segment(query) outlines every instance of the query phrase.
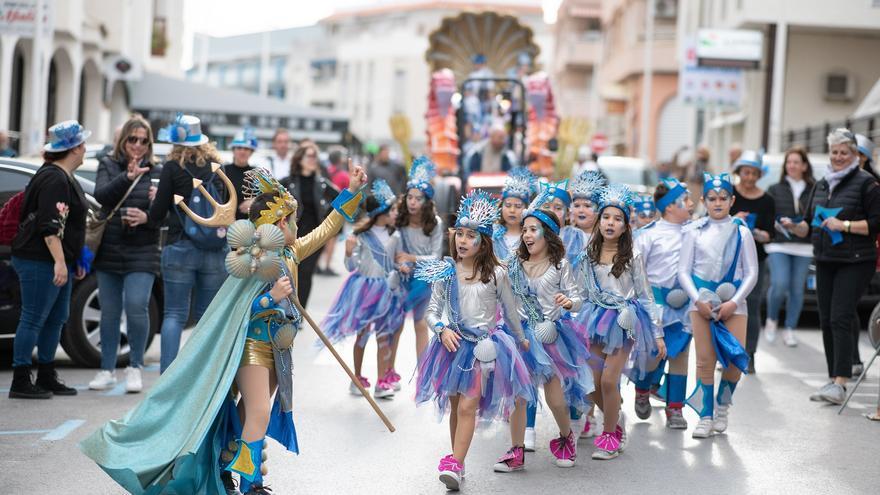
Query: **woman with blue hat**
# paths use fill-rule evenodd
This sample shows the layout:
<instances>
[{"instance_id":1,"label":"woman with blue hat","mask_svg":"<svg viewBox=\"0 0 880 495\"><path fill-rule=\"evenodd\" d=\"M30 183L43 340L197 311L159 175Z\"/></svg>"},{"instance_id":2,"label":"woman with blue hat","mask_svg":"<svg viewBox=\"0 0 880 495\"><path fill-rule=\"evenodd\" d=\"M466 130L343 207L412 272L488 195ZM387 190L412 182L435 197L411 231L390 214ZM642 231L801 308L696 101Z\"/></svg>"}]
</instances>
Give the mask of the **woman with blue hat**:
<instances>
[{"instance_id":1,"label":"woman with blue hat","mask_svg":"<svg viewBox=\"0 0 880 495\"><path fill-rule=\"evenodd\" d=\"M754 355L756 351L761 330L760 307L765 294L764 280L766 253L764 245L772 240L776 211L774 199L756 184L766 170L760 152L745 150L735 162L733 172L740 180L734 188L735 201L732 206L730 214L742 220L751 231L757 246L758 266L758 278L755 288L748 296L748 328L746 342L746 349L750 357L749 373L755 373Z\"/></svg>"},{"instance_id":2,"label":"woman with blue hat","mask_svg":"<svg viewBox=\"0 0 880 495\"><path fill-rule=\"evenodd\" d=\"M85 278L93 254L84 250L86 217L89 207L83 191L73 173L83 162L85 151L85 141L91 133L74 120L57 123L49 129L49 141L43 148L44 162L26 187L21 208L19 229L12 243L12 264L19 278L21 291L21 313L13 345L13 378L9 393L9 398L48 399L55 395L76 395L78 391L65 385L58 378L54 364L55 354L63 327L67 321L73 281ZM31 365L33 348L37 347L38 372L36 382L32 382Z\"/></svg>"},{"instance_id":3,"label":"woman with blue hat","mask_svg":"<svg viewBox=\"0 0 880 495\"><path fill-rule=\"evenodd\" d=\"M254 168L249 162L251 157L258 146L258 142L252 128L248 127L237 133L236 133L230 145L233 155L233 162L224 166L223 171L233 184L238 195L242 198L244 197L245 173ZM247 219L250 206L252 202L251 200L244 200L239 203L236 215L236 219Z\"/></svg>"},{"instance_id":4,"label":"woman with blue hat","mask_svg":"<svg viewBox=\"0 0 880 495\"><path fill-rule=\"evenodd\" d=\"M172 123L158 132L157 141L171 143L173 147L163 167L158 190L148 215L150 223L168 226L166 245L162 253L161 268L165 297L161 345L160 371L164 372L178 354L182 330L189 318L191 296L195 298L193 319L198 321L226 278L225 259L227 249L224 228L212 228L197 224L176 206L175 197L181 198L195 212L207 218L215 212L210 200L221 202L226 199L226 187L215 172L215 165L222 161L214 146L202 132L199 118L189 115L178 114ZM194 178L202 181L202 188L193 189ZM201 189L205 190L212 199L205 198Z\"/></svg>"}]
</instances>

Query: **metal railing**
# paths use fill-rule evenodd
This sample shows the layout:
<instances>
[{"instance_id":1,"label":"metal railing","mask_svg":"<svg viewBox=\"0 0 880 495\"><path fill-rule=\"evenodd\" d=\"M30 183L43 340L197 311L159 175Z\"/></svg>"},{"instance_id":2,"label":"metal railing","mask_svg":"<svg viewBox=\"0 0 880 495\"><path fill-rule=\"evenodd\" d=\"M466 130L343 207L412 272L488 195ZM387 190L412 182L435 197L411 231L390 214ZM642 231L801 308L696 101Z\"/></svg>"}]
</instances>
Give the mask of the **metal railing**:
<instances>
[{"instance_id":1,"label":"metal railing","mask_svg":"<svg viewBox=\"0 0 880 495\"><path fill-rule=\"evenodd\" d=\"M783 148L787 149L794 146L801 146L811 153L829 153L826 138L831 131L840 127L844 127L855 133L864 135L876 142L880 136L880 114L872 115L853 119L849 118L838 121L827 121L821 125L790 129L783 134Z\"/></svg>"}]
</instances>

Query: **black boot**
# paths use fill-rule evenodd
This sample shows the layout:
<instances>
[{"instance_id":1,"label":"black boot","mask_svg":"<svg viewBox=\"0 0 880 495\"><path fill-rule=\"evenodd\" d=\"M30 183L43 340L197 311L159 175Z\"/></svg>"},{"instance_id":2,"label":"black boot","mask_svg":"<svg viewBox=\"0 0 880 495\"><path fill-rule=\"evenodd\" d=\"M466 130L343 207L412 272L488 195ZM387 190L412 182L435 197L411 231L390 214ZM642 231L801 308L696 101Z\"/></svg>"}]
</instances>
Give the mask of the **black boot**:
<instances>
[{"instance_id":1,"label":"black boot","mask_svg":"<svg viewBox=\"0 0 880 495\"><path fill-rule=\"evenodd\" d=\"M17 366L13 368L13 379L8 398L35 399L52 399L52 393L33 383L32 379L31 370L29 365Z\"/></svg>"},{"instance_id":2,"label":"black boot","mask_svg":"<svg viewBox=\"0 0 880 495\"><path fill-rule=\"evenodd\" d=\"M755 365L755 354L750 352L749 357L749 361L747 369L747 373L751 375L752 375L756 374Z\"/></svg>"},{"instance_id":3,"label":"black boot","mask_svg":"<svg viewBox=\"0 0 880 495\"><path fill-rule=\"evenodd\" d=\"M251 486L250 490L248 491L246 495L272 495L272 490L268 486L264 486L258 483Z\"/></svg>"},{"instance_id":4,"label":"black boot","mask_svg":"<svg viewBox=\"0 0 880 495\"><path fill-rule=\"evenodd\" d=\"M38 362L38 373L36 381L36 385L51 392L55 395L72 396L77 395L77 390L67 386L59 379L53 362L45 364Z\"/></svg>"}]
</instances>

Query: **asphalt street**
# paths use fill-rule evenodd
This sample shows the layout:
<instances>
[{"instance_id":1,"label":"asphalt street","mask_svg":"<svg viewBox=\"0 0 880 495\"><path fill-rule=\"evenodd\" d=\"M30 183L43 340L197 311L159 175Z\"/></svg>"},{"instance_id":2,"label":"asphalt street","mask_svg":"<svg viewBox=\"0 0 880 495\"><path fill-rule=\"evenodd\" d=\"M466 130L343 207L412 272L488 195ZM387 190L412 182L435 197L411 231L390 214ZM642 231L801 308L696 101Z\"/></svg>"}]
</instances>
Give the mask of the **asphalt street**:
<instances>
[{"instance_id":1,"label":"asphalt street","mask_svg":"<svg viewBox=\"0 0 880 495\"><path fill-rule=\"evenodd\" d=\"M880 362L876 363L865 383L860 387L849 408L839 415L837 406L808 402L808 395L825 382L825 367L820 335L815 329L798 330L799 346L793 349L761 342L756 361L758 374L744 378L736 392L728 433L699 441L691 438L690 433L665 429L660 402L649 421L638 421L632 411L633 386L626 386L624 410L629 413L631 442L626 452L613 461L591 461L592 441L580 440L577 466L568 470L553 466L547 444L555 432L549 410L538 414L538 452L528 454L524 473L493 474L491 464L510 446L506 424L488 425L478 429L466 463L466 493L538 493L552 490L558 493L642 493L654 491L684 493L878 493L880 439L880 423L869 423L862 415L877 406ZM446 492L436 475L437 461L450 451L447 421L439 422L431 404L415 407L412 384L407 383L415 366L414 339L409 323L401 345L398 369L404 376L404 389L392 400L378 400L397 428L397 433L388 432L363 398L349 395L347 377L328 352L315 350L315 333L305 329L297 339L295 349L295 418L301 450L299 457L285 452L273 441L268 448L268 483L277 494L361 494L438 494ZM125 394L122 385L105 393L86 390L95 370L76 368L60 353L61 376L81 392L74 398L57 397L47 401L8 400L7 395L12 370L0 369L0 469L4 494L110 494L125 493L77 449L77 442L110 419L123 416L143 395ZM308 309L317 320L324 316L343 277L317 277ZM149 348L144 379L147 388L158 379L159 339ZM375 383L375 346L368 345L365 373ZM863 359L874 354L863 334L860 346ZM693 429L697 415L689 409L685 414ZM350 342L339 350L350 361Z\"/></svg>"}]
</instances>

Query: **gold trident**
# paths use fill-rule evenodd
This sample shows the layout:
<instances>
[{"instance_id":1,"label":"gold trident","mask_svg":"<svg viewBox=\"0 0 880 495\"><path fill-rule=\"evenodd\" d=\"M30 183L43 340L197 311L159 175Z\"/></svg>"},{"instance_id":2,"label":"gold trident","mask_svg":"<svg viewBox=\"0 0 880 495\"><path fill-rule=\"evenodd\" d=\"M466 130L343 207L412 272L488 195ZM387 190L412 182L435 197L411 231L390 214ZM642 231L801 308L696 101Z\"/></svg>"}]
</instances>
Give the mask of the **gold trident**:
<instances>
[{"instance_id":1,"label":"gold trident","mask_svg":"<svg viewBox=\"0 0 880 495\"><path fill-rule=\"evenodd\" d=\"M198 189L214 208L214 212L210 217L206 218L200 216L191 211L189 207L183 202L184 198L178 194L173 196L174 204L183 210L185 214L191 218L195 222L208 227L226 227L232 224L235 220L236 210L238 206L237 195L234 184L230 180L224 173L220 164L212 163L211 166L212 172L217 173L225 184L229 193L229 201L222 204L218 203L208 192L202 185L203 181L193 177L193 188Z\"/></svg>"}]
</instances>

